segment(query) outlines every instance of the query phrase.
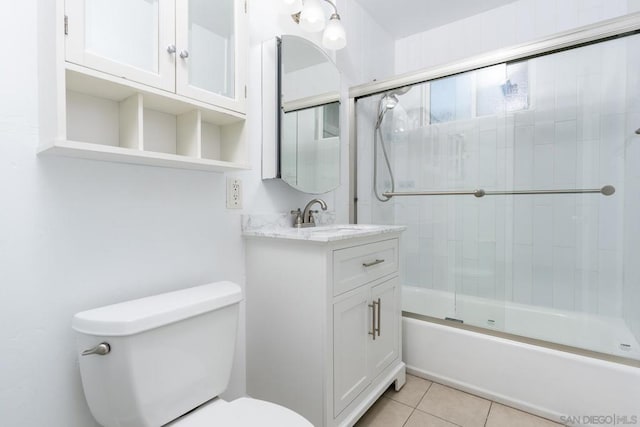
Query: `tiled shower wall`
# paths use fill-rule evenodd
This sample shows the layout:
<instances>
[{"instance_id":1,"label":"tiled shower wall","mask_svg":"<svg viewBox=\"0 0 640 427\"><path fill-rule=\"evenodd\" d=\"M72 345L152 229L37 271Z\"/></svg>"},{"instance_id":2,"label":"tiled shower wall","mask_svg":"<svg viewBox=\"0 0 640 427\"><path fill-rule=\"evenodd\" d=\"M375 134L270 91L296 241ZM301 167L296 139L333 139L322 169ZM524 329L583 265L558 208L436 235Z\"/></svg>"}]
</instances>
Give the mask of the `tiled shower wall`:
<instances>
[{"instance_id":1,"label":"tiled shower wall","mask_svg":"<svg viewBox=\"0 0 640 427\"><path fill-rule=\"evenodd\" d=\"M516 45L564 31L634 12L640 11L640 0L518 0L503 6L427 31L396 40L395 53L395 73L400 74L432 67L498 49Z\"/></svg>"},{"instance_id":2,"label":"tiled shower wall","mask_svg":"<svg viewBox=\"0 0 640 427\"><path fill-rule=\"evenodd\" d=\"M428 189L597 188L609 183L618 189L612 198L599 195L501 196L478 199L471 196L399 197L383 204L371 199L373 124L379 96L358 101L358 153L359 222L385 222L409 225L403 239L405 284L533 305L622 317L638 331L636 317L640 275L632 269L623 269L624 258L638 252L629 218L639 217L637 185L631 193L625 187L634 172L624 170L626 153L638 138L633 131L640 126L637 113L638 65L626 58L639 56L640 35L529 61L530 107L523 111L429 125L424 123L428 85L418 85L400 99L400 105L385 115L384 134L392 158L397 191ZM389 187L381 156L379 166L380 188Z\"/></svg>"}]
</instances>

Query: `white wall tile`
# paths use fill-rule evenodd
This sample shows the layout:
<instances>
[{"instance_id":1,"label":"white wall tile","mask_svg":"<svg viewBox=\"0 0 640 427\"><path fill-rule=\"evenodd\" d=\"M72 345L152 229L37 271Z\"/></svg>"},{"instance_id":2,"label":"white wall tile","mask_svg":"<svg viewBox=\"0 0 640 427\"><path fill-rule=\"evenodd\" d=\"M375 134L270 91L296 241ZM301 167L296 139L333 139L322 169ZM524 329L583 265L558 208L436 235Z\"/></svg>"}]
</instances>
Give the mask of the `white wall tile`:
<instances>
[{"instance_id":1,"label":"white wall tile","mask_svg":"<svg viewBox=\"0 0 640 427\"><path fill-rule=\"evenodd\" d=\"M478 296L479 273L479 263L477 259L472 259L462 258L462 267L459 272L461 276L461 286L457 290L457 292L467 295Z\"/></svg>"},{"instance_id":2,"label":"white wall tile","mask_svg":"<svg viewBox=\"0 0 640 427\"><path fill-rule=\"evenodd\" d=\"M556 31L565 31L579 26L579 18L578 13L580 2L580 0L561 0L556 3L556 8L557 24Z\"/></svg>"},{"instance_id":3,"label":"white wall tile","mask_svg":"<svg viewBox=\"0 0 640 427\"><path fill-rule=\"evenodd\" d=\"M522 188L531 187L533 180L533 165L531 160L533 157L534 133L534 126L516 126L515 129L514 152L514 185L518 188Z\"/></svg>"},{"instance_id":4,"label":"white wall tile","mask_svg":"<svg viewBox=\"0 0 640 427\"><path fill-rule=\"evenodd\" d=\"M554 231L553 226L553 208L550 206L543 206L537 205L533 207L533 235L534 255L539 254L545 254L545 258L539 259L536 262L537 265L551 265L548 263L543 261L549 259L547 258L551 253L551 248L553 245L553 235Z\"/></svg>"},{"instance_id":5,"label":"white wall tile","mask_svg":"<svg viewBox=\"0 0 640 427\"><path fill-rule=\"evenodd\" d=\"M532 304L547 307L553 307L554 305L553 267L549 265L536 265L534 260L534 263L532 273Z\"/></svg>"},{"instance_id":6,"label":"white wall tile","mask_svg":"<svg viewBox=\"0 0 640 427\"><path fill-rule=\"evenodd\" d=\"M576 205L576 268L584 270L592 270L597 271L598 267L599 218L599 204L593 201L593 197L600 197L591 195L589 199L584 195L585 201Z\"/></svg>"},{"instance_id":7,"label":"white wall tile","mask_svg":"<svg viewBox=\"0 0 640 427\"><path fill-rule=\"evenodd\" d=\"M488 199L482 199L478 201L478 242L496 242L496 228L497 222L495 198L490 198ZM503 224L499 224L499 226L503 226Z\"/></svg>"},{"instance_id":8,"label":"white wall tile","mask_svg":"<svg viewBox=\"0 0 640 427\"><path fill-rule=\"evenodd\" d=\"M574 248L561 247L555 246L553 249L553 293L554 307L559 309L570 310L574 310L574 297L575 263L575 252Z\"/></svg>"},{"instance_id":9,"label":"white wall tile","mask_svg":"<svg viewBox=\"0 0 640 427\"><path fill-rule=\"evenodd\" d=\"M574 305L575 310L582 312L594 314L598 313L598 302L599 298L598 289L599 275L598 271L592 270L584 270L578 269L576 271L574 295L575 302ZM593 268L597 268L594 264Z\"/></svg>"},{"instance_id":10,"label":"white wall tile","mask_svg":"<svg viewBox=\"0 0 640 427\"><path fill-rule=\"evenodd\" d=\"M615 251L601 250L599 253L599 258L598 269L599 273L598 292L598 300L599 314L610 316L620 316L622 305L622 259L621 254Z\"/></svg>"},{"instance_id":11,"label":"white wall tile","mask_svg":"<svg viewBox=\"0 0 640 427\"><path fill-rule=\"evenodd\" d=\"M560 195L555 198L553 204L553 242L554 246L567 247L572 247L575 245L576 233L576 221L575 217L576 213L575 197L571 195Z\"/></svg>"},{"instance_id":12,"label":"white wall tile","mask_svg":"<svg viewBox=\"0 0 640 427\"><path fill-rule=\"evenodd\" d=\"M601 118L601 139L600 146L599 173L601 181L605 183L612 183L621 182L623 177L624 163L625 133L625 127L624 123L625 117L622 113L614 115L603 115Z\"/></svg>"},{"instance_id":13,"label":"white wall tile","mask_svg":"<svg viewBox=\"0 0 640 427\"><path fill-rule=\"evenodd\" d=\"M512 283L513 292L512 301L529 305L532 301L532 246L515 244L513 247L513 285Z\"/></svg>"},{"instance_id":14,"label":"white wall tile","mask_svg":"<svg viewBox=\"0 0 640 427\"><path fill-rule=\"evenodd\" d=\"M449 281L448 256L434 256L433 260L431 264L433 271L433 288L440 290L447 290L447 285Z\"/></svg>"},{"instance_id":15,"label":"white wall tile","mask_svg":"<svg viewBox=\"0 0 640 427\"><path fill-rule=\"evenodd\" d=\"M527 196L516 196L514 199L513 222L514 226L513 230L514 240L515 243L521 245L531 245L533 241L533 199Z\"/></svg>"},{"instance_id":16,"label":"white wall tile","mask_svg":"<svg viewBox=\"0 0 640 427\"><path fill-rule=\"evenodd\" d=\"M598 245L599 249L613 250L617 250L621 247L622 241L622 235L624 223L622 202L620 193L616 197L615 193L613 196L607 197L602 196L598 198L598 204L599 208L598 217Z\"/></svg>"},{"instance_id":17,"label":"white wall tile","mask_svg":"<svg viewBox=\"0 0 640 427\"><path fill-rule=\"evenodd\" d=\"M577 133L575 120L556 122L555 132L554 155L554 183L558 186L568 186L569 188L575 186L576 181L577 159Z\"/></svg>"},{"instance_id":18,"label":"white wall tile","mask_svg":"<svg viewBox=\"0 0 640 427\"><path fill-rule=\"evenodd\" d=\"M496 298L496 246L494 242L479 242L478 267L478 296L486 298Z\"/></svg>"},{"instance_id":19,"label":"white wall tile","mask_svg":"<svg viewBox=\"0 0 640 427\"><path fill-rule=\"evenodd\" d=\"M534 149L533 168L534 166L533 186L537 188L552 188L554 181L554 148L552 144L546 144L544 145L535 145Z\"/></svg>"},{"instance_id":20,"label":"white wall tile","mask_svg":"<svg viewBox=\"0 0 640 427\"><path fill-rule=\"evenodd\" d=\"M435 267L434 264L435 258L434 243L433 239L420 239L419 258L417 262L420 270L419 273L418 283L422 286L432 289L435 287L434 276Z\"/></svg>"},{"instance_id":21,"label":"white wall tile","mask_svg":"<svg viewBox=\"0 0 640 427\"><path fill-rule=\"evenodd\" d=\"M535 134L534 139L536 145L545 144L553 144L555 140L555 121L551 120L547 120L541 121L536 118L535 125Z\"/></svg>"},{"instance_id":22,"label":"white wall tile","mask_svg":"<svg viewBox=\"0 0 640 427\"><path fill-rule=\"evenodd\" d=\"M497 170L497 132L495 128L491 129L481 130L479 134L479 177L477 185L484 188L487 187L495 187L497 180L496 174Z\"/></svg>"}]
</instances>

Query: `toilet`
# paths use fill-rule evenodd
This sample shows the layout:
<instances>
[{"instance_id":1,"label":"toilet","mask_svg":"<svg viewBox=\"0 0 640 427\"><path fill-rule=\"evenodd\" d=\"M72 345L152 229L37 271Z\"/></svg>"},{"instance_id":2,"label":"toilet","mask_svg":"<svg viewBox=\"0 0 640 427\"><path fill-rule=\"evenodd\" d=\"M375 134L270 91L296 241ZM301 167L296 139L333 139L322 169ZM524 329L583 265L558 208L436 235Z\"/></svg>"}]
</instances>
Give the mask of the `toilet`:
<instances>
[{"instance_id":1,"label":"toilet","mask_svg":"<svg viewBox=\"0 0 640 427\"><path fill-rule=\"evenodd\" d=\"M78 313L73 317L72 326L77 335L78 356L84 393L92 415L103 427L212 427L217 426L312 427L311 423L295 412L279 405L246 397L227 402L218 397L227 387L233 363L239 304L242 298L240 286L230 282L218 282L210 284L121 303Z\"/></svg>"}]
</instances>

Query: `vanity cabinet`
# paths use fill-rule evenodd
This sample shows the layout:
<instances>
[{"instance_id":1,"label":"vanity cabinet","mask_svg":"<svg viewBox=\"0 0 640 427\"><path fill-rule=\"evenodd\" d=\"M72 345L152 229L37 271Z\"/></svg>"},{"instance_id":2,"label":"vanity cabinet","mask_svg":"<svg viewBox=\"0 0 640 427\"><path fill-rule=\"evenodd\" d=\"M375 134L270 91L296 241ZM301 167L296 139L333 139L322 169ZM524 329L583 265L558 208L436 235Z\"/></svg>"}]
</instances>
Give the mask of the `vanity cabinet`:
<instances>
[{"instance_id":1,"label":"vanity cabinet","mask_svg":"<svg viewBox=\"0 0 640 427\"><path fill-rule=\"evenodd\" d=\"M398 275L399 255L399 230L380 234L323 241L259 237L246 237L247 282L246 289L247 337L247 391L250 396L284 405L303 415L316 426L352 426L392 382L398 390L405 382L405 366L401 359L401 311Z\"/></svg>"},{"instance_id":2,"label":"vanity cabinet","mask_svg":"<svg viewBox=\"0 0 640 427\"><path fill-rule=\"evenodd\" d=\"M362 286L340 298L336 298L333 304L334 383L334 416L338 416L353 401L399 356L399 322L400 316L397 310L397 302L399 293L397 276L381 282Z\"/></svg>"},{"instance_id":3,"label":"vanity cabinet","mask_svg":"<svg viewBox=\"0 0 640 427\"><path fill-rule=\"evenodd\" d=\"M44 48L51 44L56 66L53 79L47 74L43 86L56 88L41 99L57 112L57 121L41 133L39 153L117 162L220 172L250 168L245 114L248 47L247 5L245 0L59 0L43 4L43 20L39 29Z\"/></svg>"}]
</instances>

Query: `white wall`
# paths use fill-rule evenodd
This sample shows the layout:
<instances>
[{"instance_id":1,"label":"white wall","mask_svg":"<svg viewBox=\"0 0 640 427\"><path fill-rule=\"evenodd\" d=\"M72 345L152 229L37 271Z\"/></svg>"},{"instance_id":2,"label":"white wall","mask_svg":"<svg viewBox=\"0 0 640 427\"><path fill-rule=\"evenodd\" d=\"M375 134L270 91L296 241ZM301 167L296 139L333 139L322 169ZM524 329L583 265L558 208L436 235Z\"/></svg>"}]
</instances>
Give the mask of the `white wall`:
<instances>
[{"instance_id":1,"label":"white wall","mask_svg":"<svg viewBox=\"0 0 640 427\"><path fill-rule=\"evenodd\" d=\"M337 53L338 64L349 86L353 86L389 77L394 74L395 39L367 13L358 2L347 0L338 3L341 18L345 26L348 42L347 47Z\"/></svg>"},{"instance_id":2,"label":"white wall","mask_svg":"<svg viewBox=\"0 0 640 427\"><path fill-rule=\"evenodd\" d=\"M244 283L243 243L240 233L240 214L244 212L279 212L302 206L311 198L278 181L260 181L260 81L259 42L278 33L295 33L297 28L271 8L275 1L251 1L251 50L249 84L249 134L252 171L235 174L244 180L244 210L225 210L225 176L220 174L100 162L86 160L35 156L40 131L49 132L55 114L50 104L50 87L38 85L38 66L46 77L54 67L51 49L39 48L37 12L50 2L0 0L4 15L13 17L0 28L1 39L19 41L6 44L0 70L0 279L0 425L15 426L89 427L95 424L86 406L80 382L74 339L70 326L71 316L80 310L223 279ZM244 316L242 312L235 369L227 397L236 397L244 392ZM346 184L336 192L322 196L337 213L338 220L346 220L348 207ZM53 14L43 13L44 20L53 19ZM342 166L346 171L346 154Z\"/></svg>"},{"instance_id":3,"label":"white wall","mask_svg":"<svg viewBox=\"0 0 640 427\"><path fill-rule=\"evenodd\" d=\"M639 10L640 0L519 0L514 2L450 24L400 39L396 41L395 70L396 74L414 71L457 60L501 48L511 46L544 37L555 33L590 24Z\"/></svg>"}]
</instances>

